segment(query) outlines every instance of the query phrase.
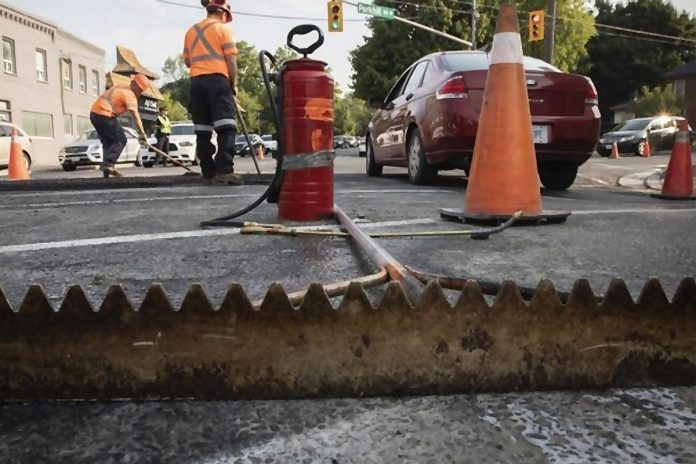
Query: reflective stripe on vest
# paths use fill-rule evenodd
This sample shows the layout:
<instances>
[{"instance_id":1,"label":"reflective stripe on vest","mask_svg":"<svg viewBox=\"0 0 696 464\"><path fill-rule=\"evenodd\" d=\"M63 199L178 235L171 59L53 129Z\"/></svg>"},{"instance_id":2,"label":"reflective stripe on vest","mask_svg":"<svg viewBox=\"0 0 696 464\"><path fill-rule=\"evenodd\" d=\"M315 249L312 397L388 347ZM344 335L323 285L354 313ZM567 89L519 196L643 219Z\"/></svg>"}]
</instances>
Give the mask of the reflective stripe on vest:
<instances>
[{"instance_id":1,"label":"reflective stripe on vest","mask_svg":"<svg viewBox=\"0 0 696 464\"><path fill-rule=\"evenodd\" d=\"M117 85L112 87L98 98L106 101L111 109L111 113L118 116L118 114L115 110L114 106L114 102L112 99L115 90L119 89L126 90L130 90L129 88L124 86Z\"/></svg>"},{"instance_id":2,"label":"reflective stripe on vest","mask_svg":"<svg viewBox=\"0 0 696 464\"><path fill-rule=\"evenodd\" d=\"M218 53L212 45L207 39L204 34L207 29L217 24L217 22L212 22L203 28L202 28L197 24L192 27L196 33L196 36L191 45L190 50L191 55L190 62L194 63L213 60L221 61L225 61L224 56ZM209 54L199 55L192 55L199 42L208 50Z\"/></svg>"}]
</instances>

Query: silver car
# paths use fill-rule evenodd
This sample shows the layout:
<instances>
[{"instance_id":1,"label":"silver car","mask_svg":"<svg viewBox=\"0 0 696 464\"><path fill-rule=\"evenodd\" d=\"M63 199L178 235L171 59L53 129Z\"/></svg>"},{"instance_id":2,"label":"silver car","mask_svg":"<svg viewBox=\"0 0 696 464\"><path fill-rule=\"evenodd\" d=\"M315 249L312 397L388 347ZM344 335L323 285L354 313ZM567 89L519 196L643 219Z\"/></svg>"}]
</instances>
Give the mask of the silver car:
<instances>
[{"instance_id":1,"label":"silver car","mask_svg":"<svg viewBox=\"0 0 696 464\"><path fill-rule=\"evenodd\" d=\"M88 166L101 164L103 159L103 149L97 133L94 129L85 132L74 142L63 147L59 152L58 159L64 171L75 171L78 166ZM131 163L135 164L139 162L140 143L138 139L138 135L136 131L130 128L124 127L124 132L127 138L127 143L117 162L118 164Z\"/></svg>"}]
</instances>

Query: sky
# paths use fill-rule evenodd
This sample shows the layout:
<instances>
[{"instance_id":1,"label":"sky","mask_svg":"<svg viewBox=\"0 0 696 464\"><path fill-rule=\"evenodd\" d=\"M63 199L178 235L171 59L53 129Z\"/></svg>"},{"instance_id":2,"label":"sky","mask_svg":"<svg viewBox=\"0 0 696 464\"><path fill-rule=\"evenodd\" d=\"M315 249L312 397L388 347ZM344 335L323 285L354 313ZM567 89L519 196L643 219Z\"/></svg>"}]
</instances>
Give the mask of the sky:
<instances>
[{"instance_id":1,"label":"sky","mask_svg":"<svg viewBox=\"0 0 696 464\"><path fill-rule=\"evenodd\" d=\"M183 47L183 37L188 27L205 17L199 0L173 0L199 8L185 8L162 3L156 0L25 0L2 0L58 24L61 28L106 50L106 65L107 71L115 65L115 45L123 45L134 50L143 65L158 73L167 57L180 54ZM310 22L326 29L326 0L230 0L233 11L238 11L231 26L237 39L252 43L258 50L266 49L272 52L278 47L285 44L288 31L296 25ZM343 90L347 90L351 82L351 67L348 59L350 51L364 42L364 38L369 33L363 15L359 14L355 8L345 5L345 25L343 33L326 33L326 43L313 56L328 63L336 79ZM671 0L675 6L696 15L696 0ZM266 18L248 16L241 13L310 18L315 20Z\"/></svg>"}]
</instances>

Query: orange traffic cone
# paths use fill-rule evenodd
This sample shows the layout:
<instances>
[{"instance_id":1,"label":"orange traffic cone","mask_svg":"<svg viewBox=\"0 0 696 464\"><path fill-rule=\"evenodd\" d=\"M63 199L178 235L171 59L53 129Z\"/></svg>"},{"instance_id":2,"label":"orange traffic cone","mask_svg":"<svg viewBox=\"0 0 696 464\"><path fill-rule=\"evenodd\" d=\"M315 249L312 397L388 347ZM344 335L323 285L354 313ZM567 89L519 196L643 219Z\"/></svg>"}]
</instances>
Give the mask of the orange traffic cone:
<instances>
[{"instance_id":1,"label":"orange traffic cone","mask_svg":"<svg viewBox=\"0 0 696 464\"><path fill-rule=\"evenodd\" d=\"M648 158L652 156L649 140L650 139L646 138L644 146L643 154L641 156L645 158Z\"/></svg>"},{"instance_id":2,"label":"orange traffic cone","mask_svg":"<svg viewBox=\"0 0 696 464\"><path fill-rule=\"evenodd\" d=\"M257 149L257 159L261 161L263 161L265 160L264 151L263 147L261 146L260 145Z\"/></svg>"},{"instance_id":3,"label":"orange traffic cone","mask_svg":"<svg viewBox=\"0 0 696 464\"><path fill-rule=\"evenodd\" d=\"M652 196L657 198L673 200L696 200L693 195L694 189L690 134L688 121L682 119L679 123L679 131L673 149L668 166L661 194L653 194Z\"/></svg>"},{"instance_id":4,"label":"orange traffic cone","mask_svg":"<svg viewBox=\"0 0 696 464\"><path fill-rule=\"evenodd\" d=\"M611 155L610 155L609 159L620 159L620 155L619 153L618 146L617 142L613 142L612 147Z\"/></svg>"},{"instance_id":5,"label":"orange traffic cone","mask_svg":"<svg viewBox=\"0 0 696 464\"><path fill-rule=\"evenodd\" d=\"M8 180L30 180L30 177L25 160L21 144L17 139L18 135L16 129L12 127L11 138L11 144L9 161L8 172Z\"/></svg>"},{"instance_id":6,"label":"orange traffic cone","mask_svg":"<svg viewBox=\"0 0 696 464\"><path fill-rule=\"evenodd\" d=\"M524 220L536 222L564 222L571 213L543 212L527 87L516 7L511 4L501 4L490 59L490 63L466 195L464 211L440 210L441 216L445 219L469 222L500 222L508 220L517 212L522 211Z\"/></svg>"}]
</instances>

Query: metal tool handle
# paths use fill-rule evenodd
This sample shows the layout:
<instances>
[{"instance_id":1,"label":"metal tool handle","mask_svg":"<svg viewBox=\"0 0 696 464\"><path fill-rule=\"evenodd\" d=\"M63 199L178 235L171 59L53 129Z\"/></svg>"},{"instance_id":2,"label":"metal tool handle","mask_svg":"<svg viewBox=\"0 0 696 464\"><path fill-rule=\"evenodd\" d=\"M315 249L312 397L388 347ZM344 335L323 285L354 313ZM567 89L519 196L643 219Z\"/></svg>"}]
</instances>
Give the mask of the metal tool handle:
<instances>
[{"instance_id":1,"label":"metal tool handle","mask_svg":"<svg viewBox=\"0 0 696 464\"><path fill-rule=\"evenodd\" d=\"M318 49L324 44L325 37L322 31L318 26L310 24L305 24L294 27L288 34L287 39L287 46L301 54L306 58L310 54L314 53ZM298 47L292 43L296 35L306 35L313 32L317 32L318 36L318 40L308 47L304 48Z\"/></svg>"}]
</instances>

